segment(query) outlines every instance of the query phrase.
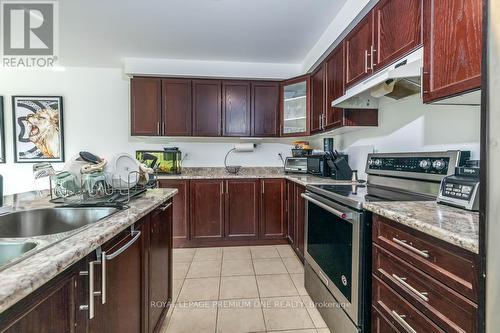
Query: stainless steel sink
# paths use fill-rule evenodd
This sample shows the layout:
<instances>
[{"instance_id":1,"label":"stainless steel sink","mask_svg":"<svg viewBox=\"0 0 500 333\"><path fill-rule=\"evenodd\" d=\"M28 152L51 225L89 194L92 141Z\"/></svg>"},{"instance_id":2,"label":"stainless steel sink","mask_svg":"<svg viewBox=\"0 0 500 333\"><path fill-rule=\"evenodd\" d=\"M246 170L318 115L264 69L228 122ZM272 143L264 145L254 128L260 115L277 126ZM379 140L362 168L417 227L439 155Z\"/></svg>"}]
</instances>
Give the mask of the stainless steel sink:
<instances>
[{"instance_id":1,"label":"stainless steel sink","mask_svg":"<svg viewBox=\"0 0 500 333\"><path fill-rule=\"evenodd\" d=\"M21 211L10 213L6 215L0 216L0 238L20 238L54 234L73 230L93 223L118 211L117 208L95 207L89 208L49 208Z\"/></svg>"},{"instance_id":2,"label":"stainless steel sink","mask_svg":"<svg viewBox=\"0 0 500 333\"><path fill-rule=\"evenodd\" d=\"M6 242L0 241L0 267L12 260L22 256L22 255L35 248L37 244L33 242Z\"/></svg>"}]
</instances>

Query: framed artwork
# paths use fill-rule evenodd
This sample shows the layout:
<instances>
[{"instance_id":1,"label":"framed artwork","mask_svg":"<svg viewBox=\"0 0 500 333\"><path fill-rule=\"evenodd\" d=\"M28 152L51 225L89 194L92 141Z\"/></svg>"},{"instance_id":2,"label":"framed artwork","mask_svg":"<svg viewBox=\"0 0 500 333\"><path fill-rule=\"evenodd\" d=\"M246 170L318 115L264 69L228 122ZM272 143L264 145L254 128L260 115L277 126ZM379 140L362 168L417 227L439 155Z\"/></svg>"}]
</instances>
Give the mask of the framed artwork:
<instances>
[{"instance_id":1,"label":"framed artwork","mask_svg":"<svg viewBox=\"0 0 500 333\"><path fill-rule=\"evenodd\" d=\"M4 111L3 96L0 96L0 151L0 163L6 163L5 144L5 137L4 116Z\"/></svg>"},{"instance_id":2,"label":"framed artwork","mask_svg":"<svg viewBox=\"0 0 500 333\"><path fill-rule=\"evenodd\" d=\"M13 96L12 101L14 136L14 154L16 163L57 162L64 162L63 109L62 96Z\"/></svg>"}]
</instances>

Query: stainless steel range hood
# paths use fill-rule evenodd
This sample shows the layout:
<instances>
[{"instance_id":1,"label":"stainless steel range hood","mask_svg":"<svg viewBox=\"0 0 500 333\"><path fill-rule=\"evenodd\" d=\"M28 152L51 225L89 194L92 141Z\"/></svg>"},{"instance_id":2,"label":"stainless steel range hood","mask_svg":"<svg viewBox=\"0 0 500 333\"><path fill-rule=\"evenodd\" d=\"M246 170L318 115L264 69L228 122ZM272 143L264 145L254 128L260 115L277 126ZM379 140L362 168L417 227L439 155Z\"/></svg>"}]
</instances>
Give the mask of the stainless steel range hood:
<instances>
[{"instance_id":1,"label":"stainless steel range hood","mask_svg":"<svg viewBox=\"0 0 500 333\"><path fill-rule=\"evenodd\" d=\"M380 97L384 96L396 99L400 99L412 95L417 94L421 92L421 71L423 64L423 48L419 48L404 58L391 65L362 82L347 90L345 95L331 102L332 107L363 109L377 109Z\"/></svg>"}]
</instances>

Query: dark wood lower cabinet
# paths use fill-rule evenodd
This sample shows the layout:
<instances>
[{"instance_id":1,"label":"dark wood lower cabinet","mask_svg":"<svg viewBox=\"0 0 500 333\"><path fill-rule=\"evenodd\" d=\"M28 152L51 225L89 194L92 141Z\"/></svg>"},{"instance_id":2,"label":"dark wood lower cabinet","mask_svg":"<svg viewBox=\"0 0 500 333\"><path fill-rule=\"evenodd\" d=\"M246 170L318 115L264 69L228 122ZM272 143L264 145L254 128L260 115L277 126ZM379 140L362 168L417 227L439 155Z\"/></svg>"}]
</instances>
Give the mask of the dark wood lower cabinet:
<instances>
[{"instance_id":1,"label":"dark wood lower cabinet","mask_svg":"<svg viewBox=\"0 0 500 333\"><path fill-rule=\"evenodd\" d=\"M149 332L158 332L168 309L168 306L172 299L173 290L172 281L173 260L172 251L172 213L173 207L170 203L166 206L157 209L150 214L149 257L148 273L149 277L148 300L149 298Z\"/></svg>"},{"instance_id":2,"label":"dark wood lower cabinet","mask_svg":"<svg viewBox=\"0 0 500 333\"><path fill-rule=\"evenodd\" d=\"M223 207L224 201L224 184L222 180L192 180L190 187L191 194L190 211L190 224L191 240L209 239L212 240L222 240L224 237L224 211Z\"/></svg>"},{"instance_id":3,"label":"dark wood lower cabinet","mask_svg":"<svg viewBox=\"0 0 500 333\"><path fill-rule=\"evenodd\" d=\"M185 244L189 239L189 213L190 191L190 180L162 179L159 182L159 187L164 188L174 188L178 190L178 192L173 199L173 238L174 246Z\"/></svg>"},{"instance_id":4,"label":"dark wood lower cabinet","mask_svg":"<svg viewBox=\"0 0 500 333\"><path fill-rule=\"evenodd\" d=\"M287 228L287 232L286 237L290 245L295 248L296 227L295 222L296 219L295 214L295 202L294 198L295 188L295 183L291 181L287 181L286 186L286 210Z\"/></svg>"},{"instance_id":5,"label":"dark wood lower cabinet","mask_svg":"<svg viewBox=\"0 0 500 333\"><path fill-rule=\"evenodd\" d=\"M258 239L259 204L259 180L249 179L247 180L227 180L224 185L225 189L225 235L226 239Z\"/></svg>"},{"instance_id":6,"label":"dark wood lower cabinet","mask_svg":"<svg viewBox=\"0 0 500 333\"><path fill-rule=\"evenodd\" d=\"M261 205L260 228L260 235L261 239L283 239L285 236L285 209L284 205L285 187L285 179L262 179L260 183L261 189Z\"/></svg>"},{"instance_id":7,"label":"dark wood lower cabinet","mask_svg":"<svg viewBox=\"0 0 500 333\"><path fill-rule=\"evenodd\" d=\"M172 292L172 210L171 200L137 222L133 229L128 228L101 246L102 255L94 251L77 263L66 270L0 315L0 332L18 333L93 332L103 333L150 332L158 332L170 304ZM89 298L89 280L92 276L94 284L94 315L90 319ZM104 256L106 257L104 271L103 268ZM93 273L89 268L93 265Z\"/></svg>"},{"instance_id":8,"label":"dark wood lower cabinet","mask_svg":"<svg viewBox=\"0 0 500 333\"><path fill-rule=\"evenodd\" d=\"M372 332L393 332L395 327L400 332L414 331L419 332L478 332L479 322L477 299L477 255L433 237L375 214L373 219L372 274Z\"/></svg>"},{"instance_id":9,"label":"dark wood lower cabinet","mask_svg":"<svg viewBox=\"0 0 500 333\"><path fill-rule=\"evenodd\" d=\"M304 260L305 241L304 237L305 231L305 200L300 195L305 192L305 187L288 180L287 185L287 227L287 240L301 260Z\"/></svg>"}]
</instances>

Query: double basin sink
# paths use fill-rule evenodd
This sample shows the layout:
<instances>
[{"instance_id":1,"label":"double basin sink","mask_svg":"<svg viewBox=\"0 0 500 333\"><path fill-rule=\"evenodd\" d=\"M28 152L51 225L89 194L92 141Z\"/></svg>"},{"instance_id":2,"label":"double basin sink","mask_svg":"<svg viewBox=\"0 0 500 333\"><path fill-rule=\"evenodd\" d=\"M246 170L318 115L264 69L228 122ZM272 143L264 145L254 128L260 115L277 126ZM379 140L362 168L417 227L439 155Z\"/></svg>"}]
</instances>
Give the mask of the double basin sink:
<instances>
[{"instance_id":1,"label":"double basin sink","mask_svg":"<svg viewBox=\"0 0 500 333\"><path fill-rule=\"evenodd\" d=\"M0 216L0 268L5 265L27 254L38 246L38 242L30 238L69 232L87 226L113 214L118 210L117 208L99 207L71 208L62 207L60 208L46 208L13 212Z\"/></svg>"}]
</instances>

